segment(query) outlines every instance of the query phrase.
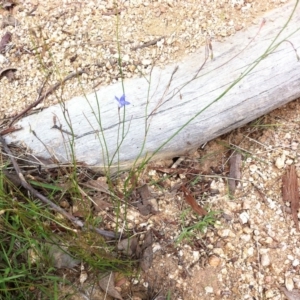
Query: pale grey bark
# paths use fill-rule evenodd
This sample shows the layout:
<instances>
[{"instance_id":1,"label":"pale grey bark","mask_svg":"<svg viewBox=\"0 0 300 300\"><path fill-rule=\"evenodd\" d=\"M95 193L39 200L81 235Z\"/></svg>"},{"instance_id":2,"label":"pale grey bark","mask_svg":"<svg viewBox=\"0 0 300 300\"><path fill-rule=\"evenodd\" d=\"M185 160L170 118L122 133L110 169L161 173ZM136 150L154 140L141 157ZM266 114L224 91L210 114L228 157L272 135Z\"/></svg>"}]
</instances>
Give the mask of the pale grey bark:
<instances>
[{"instance_id":1,"label":"pale grey bark","mask_svg":"<svg viewBox=\"0 0 300 300\"><path fill-rule=\"evenodd\" d=\"M113 165L119 160L121 168L129 168L138 156L142 148L146 126L150 125L142 153L142 157L151 154L195 115L212 103L209 107L193 120L156 154L156 158L164 158L183 155L209 140L243 125L300 96L300 63L293 48L289 42L284 42L265 58L247 75L218 100L213 103L225 90L263 54L286 22L293 9L293 2L265 15L266 22L259 34L245 50L243 50L259 30L260 22L244 31L239 32L222 43L213 41L214 61L208 60L196 79L192 81L204 60L204 47L194 54L183 58L180 62L162 69L154 68L152 73L150 90L148 99L148 83L145 78L126 79L124 83L126 98L131 104L126 107L125 121L120 125L116 96L120 97L123 93L121 83L100 88L95 94L75 98L66 102L66 108L71 121L75 138L75 151L77 160L93 166L102 167L107 164L107 153L104 146L104 136L110 159L114 156ZM56 105L23 119L17 123L24 129L5 136L7 142L23 142L32 150L34 155L46 158L53 155L62 162L70 161L70 145L69 140L71 136L56 129L50 129L53 125L53 115L56 115L64 130L69 131L60 106ZM286 38L299 50L300 44L300 32L292 33L300 28L300 11L299 7L287 28L275 43ZM123 130L126 135L116 156L118 132L121 137ZM100 130L96 115L100 117L103 131L98 134L94 132ZM120 116L122 120L124 108L120 108ZM36 132L35 137L30 128ZM97 101L101 109L99 113ZM145 118L146 107L148 117ZM174 72L178 65L178 70Z\"/></svg>"}]
</instances>

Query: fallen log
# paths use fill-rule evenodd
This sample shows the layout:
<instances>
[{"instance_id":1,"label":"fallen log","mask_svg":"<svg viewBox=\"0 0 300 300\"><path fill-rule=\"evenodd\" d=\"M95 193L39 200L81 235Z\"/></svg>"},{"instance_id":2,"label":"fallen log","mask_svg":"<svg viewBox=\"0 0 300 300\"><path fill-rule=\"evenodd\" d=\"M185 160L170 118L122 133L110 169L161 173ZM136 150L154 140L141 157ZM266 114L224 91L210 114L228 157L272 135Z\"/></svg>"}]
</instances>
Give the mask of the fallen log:
<instances>
[{"instance_id":1,"label":"fallen log","mask_svg":"<svg viewBox=\"0 0 300 300\"><path fill-rule=\"evenodd\" d=\"M149 76L124 80L124 91L121 83L103 87L91 95L76 97L62 104L52 106L40 112L21 119L16 125L22 127L22 130L7 134L5 138L8 143L21 143L29 148L34 156L45 158L53 157L60 162L71 162L73 152L77 160L100 169L108 165L122 169L130 168L136 160L146 158L162 159L186 154L205 142L243 125L300 96L300 63L297 59L297 50L300 46L300 13L299 4L289 24L284 28L296 4L291 2L285 6L265 14L265 23L254 26L227 39L225 43L213 42L213 61L209 57L201 69L205 57L203 49L192 55L186 57L180 62L162 69L154 68ZM120 98L124 93L129 104L119 108L115 97ZM276 37L283 28L283 33ZM207 46L206 52L212 50Z\"/></svg>"}]
</instances>

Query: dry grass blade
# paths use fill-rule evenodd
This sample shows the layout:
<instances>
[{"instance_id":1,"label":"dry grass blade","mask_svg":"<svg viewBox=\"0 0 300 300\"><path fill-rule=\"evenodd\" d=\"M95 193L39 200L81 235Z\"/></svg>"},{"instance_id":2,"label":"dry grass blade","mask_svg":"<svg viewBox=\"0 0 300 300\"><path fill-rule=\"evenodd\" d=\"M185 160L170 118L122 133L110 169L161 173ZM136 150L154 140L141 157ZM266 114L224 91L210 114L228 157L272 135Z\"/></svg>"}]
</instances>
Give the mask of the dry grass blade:
<instances>
[{"instance_id":1,"label":"dry grass blade","mask_svg":"<svg viewBox=\"0 0 300 300\"><path fill-rule=\"evenodd\" d=\"M287 201L291 202L291 208L293 219L295 223L297 231L299 231L298 211L299 209L299 194L297 177L296 170L294 164L287 169L287 170L285 174L283 175L282 180L282 191L283 201Z\"/></svg>"},{"instance_id":2,"label":"dry grass blade","mask_svg":"<svg viewBox=\"0 0 300 300\"><path fill-rule=\"evenodd\" d=\"M190 205L195 212L201 216L203 216L207 215L207 211L198 205L198 204L194 198L188 191L185 187L186 186L182 186L181 189L183 191L186 202Z\"/></svg>"}]
</instances>

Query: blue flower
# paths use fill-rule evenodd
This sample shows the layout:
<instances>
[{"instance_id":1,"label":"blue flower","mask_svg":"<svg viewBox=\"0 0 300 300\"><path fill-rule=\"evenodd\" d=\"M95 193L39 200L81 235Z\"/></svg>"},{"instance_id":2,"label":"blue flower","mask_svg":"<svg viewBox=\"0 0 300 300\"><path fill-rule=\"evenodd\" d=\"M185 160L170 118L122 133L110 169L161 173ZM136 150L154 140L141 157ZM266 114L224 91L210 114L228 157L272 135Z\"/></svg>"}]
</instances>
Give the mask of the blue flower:
<instances>
[{"instance_id":1,"label":"blue flower","mask_svg":"<svg viewBox=\"0 0 300 300\"><path fill-rule=\"evenodd\" d=\"M124 94L119 98L115 96L115 98L118 102L118 104L119 108L124 107L122 106L128 105L131 103L125 100L125 96Z\"/></svg>"}]
</instances>

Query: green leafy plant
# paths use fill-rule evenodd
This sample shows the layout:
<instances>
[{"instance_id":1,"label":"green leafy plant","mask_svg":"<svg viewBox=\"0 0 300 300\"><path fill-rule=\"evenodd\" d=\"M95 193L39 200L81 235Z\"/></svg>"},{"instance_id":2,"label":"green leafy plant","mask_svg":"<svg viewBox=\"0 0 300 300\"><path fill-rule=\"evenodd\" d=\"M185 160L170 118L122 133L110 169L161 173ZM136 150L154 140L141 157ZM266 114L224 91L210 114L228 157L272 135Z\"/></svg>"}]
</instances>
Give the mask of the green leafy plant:
<instances>
[{"instance_id":1,"label":"green leafy plant","mask_svg":"<svg viewBox=\"0 0 300 300\"><path fill-rule=\"evenodd\" d=\"M220 213L216 211L209 211L207 215L202 218L198 221L197 221L192 225L186 227L185 223L189 210L185 210L181 215L181 218L182 230L178 237L177 237L175 241L177 245L184 241L188 242L197 235L197 234L202 233L211 226L215 224L217 216Z\"/></svg>"}]
</instances>

